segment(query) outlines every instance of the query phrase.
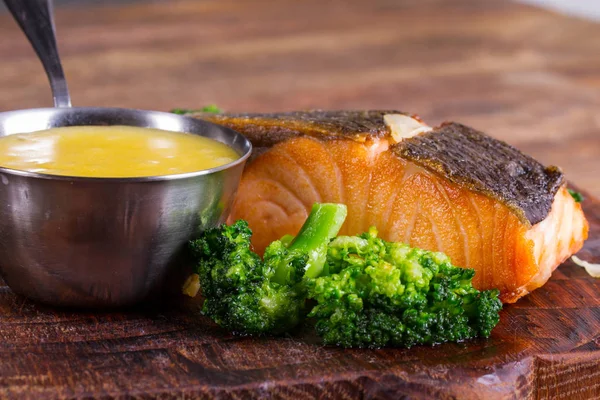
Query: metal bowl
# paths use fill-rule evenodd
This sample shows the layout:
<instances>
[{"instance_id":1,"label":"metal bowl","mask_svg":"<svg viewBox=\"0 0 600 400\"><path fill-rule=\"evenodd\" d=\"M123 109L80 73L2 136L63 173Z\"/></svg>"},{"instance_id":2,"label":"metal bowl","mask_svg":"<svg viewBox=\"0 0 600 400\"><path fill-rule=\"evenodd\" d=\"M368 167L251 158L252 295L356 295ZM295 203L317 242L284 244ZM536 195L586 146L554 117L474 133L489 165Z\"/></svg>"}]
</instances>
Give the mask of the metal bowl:
<instances>
[{"instance_id":1,"label":"metal bowl","mask_svg":"<svg viewBox=\"0 0 600 400\"><path fill-rule=\"evenodd\" d=\"M167 113L113 108L47 108L0 113L0 136L64 126L101 125L125 125L191 133L218 140L232 147L241 156L238 160L220 167L184 174L136 178L94 178L57 176L0 168L0 273L12 290L29 298L53 305L83 307L106 307L130 305L143 299L162 284L187 241L202 230L222 222L229 212L246 160L251 152L251 144L245 137L230 129L196 119Z\"/></svg>"}]
</instances>

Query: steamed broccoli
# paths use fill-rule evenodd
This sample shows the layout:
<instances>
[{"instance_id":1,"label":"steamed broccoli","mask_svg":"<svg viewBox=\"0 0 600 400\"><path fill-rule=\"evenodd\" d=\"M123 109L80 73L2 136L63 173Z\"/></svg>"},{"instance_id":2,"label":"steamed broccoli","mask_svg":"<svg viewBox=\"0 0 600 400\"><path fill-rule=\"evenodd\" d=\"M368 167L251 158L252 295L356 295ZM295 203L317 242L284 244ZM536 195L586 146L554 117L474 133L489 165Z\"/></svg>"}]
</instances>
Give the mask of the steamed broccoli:
<instances>
[{"instance_id":1,"label":"steamed broccoli","mask_svg":"<svg viewBox=\"0 0 600 400\"><path fill-rule=\"evenodd\" d=\"M334 344L346 347L380 347L388 345L407 347L418 344L430 344L462 340L478 336L488 336L499 320L498 313L501 307L497 291L480 292L471 286L474 270L458 268L452 265L449 258L443 254L412 248L404 244L387 242L377 237L377 231L372 227L367 234L351 237L340 236L329 244L326 264L330 274L308 281L308 297L316 300L317 304L307 316L317 318L315 328L326 344Z\"/></svg>"},{"instance_id":2,"label":"steamed broccoli","mask_svg":"<svg viewBox=\"0 0 600 400\"><path fill-rule=\"evenodd\" d=\"M285 332L298 324L304 316L306 292L303 280L304 276L316 276L320 274L326 259L328 242L336 236L346 216L346 206L334 204L319 204L314 206L312 212L299 233L294 239L288 238L287 243L283 241L275 241L265 249L264 261L250 249L251 232L246 222L240 220L230 226L224 225L208 230L197 240L191 242L192 251L198 259L196 268L205 301L203 307L203 312L221 326L231 331L247 334L276 333Z\"/></svg>"},{"instance_id":3,"label":"steamed broccoli","mask_svg":"<svg viewBox=\"0 0 600 400\"><path fill-rule=\"evenodd\" d=\"M478 336L488 336L498 322L501 305L497 290L480 292L471 286L474 270L455 267L444 254L411 248L407 244L388 242L378 238L375 227L360 236L336 236L346 216L346 206L331 204L316 204L297 237L286 236L267 247L263 260L250 250L250 231L245 221L239 221L230 226L223 225L206 232L191 244L198 259L197 271L205 300L203 312L220 325L234 332L250 334L277 333L288 331L308 317L315 321L315 329L325 343L348 347L380 347L388 345L403 347L463 340Z\"/></svg>"}]
</instances>

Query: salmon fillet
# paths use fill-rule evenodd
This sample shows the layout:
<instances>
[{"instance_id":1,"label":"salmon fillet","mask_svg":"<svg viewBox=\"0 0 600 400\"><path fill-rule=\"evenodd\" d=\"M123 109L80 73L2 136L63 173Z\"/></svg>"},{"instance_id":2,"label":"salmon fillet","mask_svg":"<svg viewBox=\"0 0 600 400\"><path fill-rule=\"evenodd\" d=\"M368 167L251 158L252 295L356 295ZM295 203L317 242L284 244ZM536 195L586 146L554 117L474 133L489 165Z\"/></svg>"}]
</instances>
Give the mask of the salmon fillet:
<instances>
[{"instance_id":1,"label":"salmon fillet","mask_svg":"<svg viewBox=\"0 0 600 400\"><path fill-rule=\"evenodd\" d=\"M246 167L229 220L246 219L254 233L252 240L256 251L262 253L268 244L286 234L296 234L316 202L345 203L348 208L348 217L339 234L354 235L367 231L370 226L375 226L383 239L408 243L412 246L446 253L455 265L476 270L473 285L481 290L496 288L500 290L502 302L511 303L544 284L556 267L581 248L588 232L588 225L581 208L567 191L561 171L554 167L547 168L508 145L458 124L446 124L437 128L430 128L417 119L395 111L373 111L368 114L321 114L221 115L200 117L229 126L250 137L260 153Z\"/></svg>"}]
</instances>

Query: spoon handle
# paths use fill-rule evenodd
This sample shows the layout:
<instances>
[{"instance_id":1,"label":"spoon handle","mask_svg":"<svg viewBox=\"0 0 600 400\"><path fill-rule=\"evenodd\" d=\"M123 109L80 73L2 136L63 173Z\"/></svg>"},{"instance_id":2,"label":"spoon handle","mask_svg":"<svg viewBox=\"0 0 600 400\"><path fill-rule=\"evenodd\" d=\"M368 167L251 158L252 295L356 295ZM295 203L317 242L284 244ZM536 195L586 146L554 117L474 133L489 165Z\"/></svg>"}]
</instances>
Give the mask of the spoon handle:
<instances>
[{"instance_id":1,"label":"spoon handle","mask_svg":"<svg viewBox=\"0 0 600 400\"><path fill-rule=\"evenodd\" d=\"M50 82L55 107L71 107L71 101L63 69L59 57L55 35L55 30L53 18L53 7L52 0L4 0L7 7L27 37L42 63Z\"/></svg>"}]
</instances>

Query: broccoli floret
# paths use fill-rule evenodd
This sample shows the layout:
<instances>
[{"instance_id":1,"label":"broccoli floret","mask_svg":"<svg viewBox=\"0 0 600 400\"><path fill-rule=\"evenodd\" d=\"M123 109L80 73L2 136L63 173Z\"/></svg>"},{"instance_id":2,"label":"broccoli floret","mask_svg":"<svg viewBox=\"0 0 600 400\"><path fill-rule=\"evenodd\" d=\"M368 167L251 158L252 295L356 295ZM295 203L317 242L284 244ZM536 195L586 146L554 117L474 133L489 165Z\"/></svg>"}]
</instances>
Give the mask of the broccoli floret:
<instances>
[{"instance_id":1,"label":"broccoli floret","mask_svg":"<svg viewBox=\"0 0 600 400\"><path fill-rule=\"evenodd\" d=\"M501 307L497 291L479 291L472 287L473 270L454 267L445 254L411 248L406 244L387 242L379 238L374 227L359 237L338 237L329 244L325 267L329 274L307 281L308 296L318 303L308 314L317 320L315 327L325 343L348 347L380 347L388 345L408 347L418 344L430 344L463 340L477 336L487 337L499 319L498 312Z\"/></svg>"},{"instance_id":2,"label":"broccoli floret","mask_svg":"<svg viewBox=\"0 0 600 400\"><path fill-rule=\"evenodd\" d=\"M318 274L322 270L326 258L328 242L338 233L346 215L346 207L338 204L316 204L303 227L295 238L272 242L265 251L264 260L251 250L250 238L252 234L246 222L240 220L230 226L222 225L204 232L198 240L192 241L191 248L198 261L196 267L205 301L203 307L203 312L221 326L233 332L253 335L267 333L275 334L285 332L300 323L305 314L306 290L303 277Z\"/></svg>"},{"instance_id":3,"label":"broccoli floret","mask_svg":"<svg viewBox=\"0 0 600 400\"><path fill-rule=\"evenodd\" d=\"M378 347L387 346L410 347L414 345L459 341L478 336L488 337L499 320L498 312L501 308L497 290L479 292L472 285L474 270L455 267L446 255L410 247L405 244L385 241L378 237L375 227L360 236L336 236L346 217L346 206L331 204L317 204L296 237L287 235L267 247L263 260L250 249L251 232L245 221L238 221L230 226L224 225L207 231L197 240L192 242L192 249L198 260L197 271L205 300L203 312L229 331L245 334L275 334L287 331L302 322L307 315L315 320L315 328L325 343L348 347ZM312 299L314 307L307 313L307 299ZM187 292L196 286L191 280Z\"/></svg>"}]
</instances>

